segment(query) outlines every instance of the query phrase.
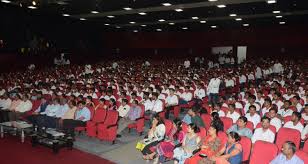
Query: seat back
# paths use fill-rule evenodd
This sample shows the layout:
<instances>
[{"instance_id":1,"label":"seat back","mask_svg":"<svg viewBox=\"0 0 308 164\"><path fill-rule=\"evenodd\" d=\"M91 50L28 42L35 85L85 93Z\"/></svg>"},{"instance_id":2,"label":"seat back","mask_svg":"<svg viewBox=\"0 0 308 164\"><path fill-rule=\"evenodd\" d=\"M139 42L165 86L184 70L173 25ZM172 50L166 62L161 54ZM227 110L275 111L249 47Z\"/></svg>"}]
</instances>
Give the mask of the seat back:
<instances>
[{"instance_id":1,"label":"seat back","mask_svg":"<svg viewBox=\"0 0 308 164\"><path fill-rule=\"evenodd\" d=\"M249 128L253 133L254 129L254 125L251 121L247 121L246 127Z\"/></svg>"},{"instance_id":2,"label":"seat back","mask_svg":"<svg viewBox=\"0 0 308 164\"><path fill-rule=\"evenodd\" d=\"M225 132L232 126L233 122L234 121L230 118L226 117L221 117L221 121L223 122L224 126L224 130Z\"/></svg>"},{"instance_id":3,"label":"seat back","mask_svg":"<svg viewBox=\"0 0 308 164\"><path fill-rule=\"evenodd\" d=\"M272 125L270 125L269 129L275 134L276 134L276 127ZM258 123L255 129L260 128L262 128L261 122L259 123Z\"/></svg>"},{"instance_id":4,"label":"seat back","mask_svg":"<svg viewBox=\"0 0 308 164\"><path fill-rule=\"evenodd\" d=\"M278 148L277 145L268 142L262 141L256 141L254 145L253 151L252 151L250 159L250 164L267 164L271 161L276 157L278 152Z\"/></svg>"},{"instance_id":5,"label":"seat back","mask_svg":"<svg viewBox=\"0 0 308 164\"><path fill-rule=\"evenodd\" d=\"M281 150L284 143L284 142L289 141L293 141L296 146L298 150L300 143L300 132L298 130L287 128L280 128L277 134L276 143L277 147L278 145L279 150Z\"/></svg>"},{"instance_id":6,"label":"seat back","mask_svg":"<svg viewBox=\"0 0 308 164\"><path fill-rule=\"evenodd\" d=\"M303 151L307 153L308 153L308 139L307 139L304 144Z\"/></svg>"},{"instance_id":7,"label":"seat back","mask_svg":"<svg viewBox=\"0 0 308 164\"><path fill-rule=\"evenodd\" d=\"M172 121L168 119L164 119L164 124L166 129L166 133L165 133L167 136L170 135L171 131L172 131L173 125Z\"/></svg>"},{"instance_id":8,"label":"seat back","mask_svg":"<svg viewBox=\"0 0 308 164\"><path fill-rule=\"evenodd\" d=\"M248 137L242 136L241 137L240 143L242 146L243 152L243 156L242 161L248 161L249 159L251 148L252 143L250 139Z\"/></svg>"},{"instance_id":9,"label":"seat back","mask_svg":"<svg viewBox=\"0 0 308 164\"><path fill-rule=\"evenodd\" d=\"M296 151L296 155L307 164L308 162L308 153L301 150L297 150L299 151Z\"/></svg>"},{"instance_id":10,"label":"seat back","mask_svg":"<svg viewBox=\"0 0 308 164\"><path fill-rule=\"evenodd\" d=\"M117 123L118 119L118 115L119 115L117 111L113 110L109 110L108 112L107 110L107 114L106 118L104 122L104 124L108 126L109 125L113 125Z\"/></svg>"},{"instance_id":11,"label":"seat back","mask_svg":"<svg viewBox=\"0 0 308 164\"><path fill-rule=\"evenodd\" d=\"M284 122L285 123L286 123L290 121L291 121L292 116L287 116L283 118ZM303 126L305 124L305 120L302 118L301 117L300 122Z\"/></svg>"},{"instance_id":12,"label":"seat back","mask_svg":"<svg viewBox=\"0 0 308 164\"><path fill-rule=\"evenodd\" d=\"M201 117L205 125L207 131L209 129L212 119L211 120L211 115L207 114L202 114Z\"/></svg>"},{"instance_id":13,"label":"seat back","mask_svg":"<svg viewBox=\"0 0 308 164\"><path fill-rule=\"evenodd\" d=\"M96 107L98 105L100 100L98 99L92 99L93 102Z\"/></svg>"},{"instance_id":14,"label":"seat back","mask_svg":"<svg viewBox=\"0 0 308 164\"><path fill-rule=\"evenodd\" d=\"M103 122L105 119L107 114L107 110L99 108L95 111L94 117L93 115L92 121L96 123Z\"/></svg>"},{"instance_id":15,"label":"seat back","mask_svg":"<svg viewBox=\"0 0 308 164\"><path fill-rule=\"evenodd\" d=\"M222 145L225 145L227 143L228 137L226 133L221 131L218 132L218 137L221 141Z\"/></svg>"},{"instance_id":16,"label":"seat back","mask_svg":"<svg viewBox=\"0 0 308 164\"><path fill-rule=\"evenodd\" d=\"M198 132L198 136L199 136L201 140L205 138L207 134L207 132L205 128L201 127L199 127L200 131Z\"/></svg>"},{"instance_id":17,"label":"seat back","mask_svg":"<svg viewBox=\"0 0 308 164\"><path fill-rule=\"evenodd\" d=\"M90 106L86 108L90 109L89 110L91 114L91 121L93 119L95 111L94 107Z\"/></svg>"}]
</instances>

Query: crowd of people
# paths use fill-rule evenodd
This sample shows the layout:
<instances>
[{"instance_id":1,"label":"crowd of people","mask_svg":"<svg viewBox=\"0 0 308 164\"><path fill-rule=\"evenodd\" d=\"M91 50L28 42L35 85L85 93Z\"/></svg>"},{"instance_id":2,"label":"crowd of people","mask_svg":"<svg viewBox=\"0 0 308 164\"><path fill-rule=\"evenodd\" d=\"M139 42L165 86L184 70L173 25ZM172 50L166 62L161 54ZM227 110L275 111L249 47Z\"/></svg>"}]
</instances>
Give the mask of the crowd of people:
<instances>
[{"instance_id":1,"label":"crowd of people","mask_svg":"<svg viewBox=\"0 0 308 164\"><path fill-rule=\"evenodd\" d=\"M48 68L5 73L0 76L0 122L14 121L22 119L30 122L40 128L56 128L61 129L73 136L75 127L86 126L87 121L91 120L93 111L100 110L116 110L119 114L117 135L121 138L122 131L142 115L144 109L151 122L151 127L144 141L145 146L142 150L143 159L148 160L155 159L154 163L161 163L169 159L173 160L177 163L225 163L238 164L242 162L243 150L240 143L241 137L248 137L253 144L258 140L274 143L276 134L280 128L290 128L300 131L302 142L308 138L308 94L307 71L305 72L304 65L299 65L294 61L284 60L258 59L230 67L218 65L210 68L212 61L205 61L196 65L190 59L176 60L155 62L147 61L126 61L106 62L102 64L85 65L85 66L72 64L53 68ZM284 163L290 160L300 164L305 162L295 155L296 149L293 142L287 141L283 146L283 152L276 157L271 163ZM166 129L166 120L177 117L172 123L171 131ZM211 115L212 121L207 123L200 117L204 114ZM231 118L233 125L229 126L223 123L222 118ZM228 141L222 141L220 135L226 131ZM175 114L175 107L180 107L181 117ZM206 135L199 135L205 129ZM252 127L247 127L250 122Z\"/></svg>"}]
</instances>

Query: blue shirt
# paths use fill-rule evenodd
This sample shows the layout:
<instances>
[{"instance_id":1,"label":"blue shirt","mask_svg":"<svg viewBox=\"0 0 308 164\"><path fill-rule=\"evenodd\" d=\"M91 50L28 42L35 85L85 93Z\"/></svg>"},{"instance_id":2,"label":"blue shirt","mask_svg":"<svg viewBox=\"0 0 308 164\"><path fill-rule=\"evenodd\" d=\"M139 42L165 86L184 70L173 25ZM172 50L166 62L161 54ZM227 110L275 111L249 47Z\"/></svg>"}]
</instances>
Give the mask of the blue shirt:
<instances>
[{"instance_id":1,"label":"blue shirt","mask_svg":"<svg viewBox=\"0 0 308 164\"><path fill-rule=\"evenodd\" d=\"M81 121L85 122L89 120L90 120L91 114L90 110L86 107L85 107L80 110L76 110L76 113L75 120L80 120L80 118L83 117L85 118L81 120Z\"/></svg>"},{"instance_id":2,"label":"blue shirt","mask_svg":"<svg viewBox=\"0 0 308 164\"><path fill-rule=\"evenodd\" d=\"M304 164L303 160L302 160L297 156L294 154L292 158L289 160L287 160L286 156L282 153L280 153L275 159L270 162L270 164Z\"/></svg>"},{"instance_id":3,"label":"blue shirt","mask_svg":"<svg viewBox=\"0 0 308 164\"><path fill-rule=\"evenodd\" d=\"M252 131L248 128L239 129L237 125L234 125L227 130L227 133L232 132L236 132L241 136L245 136L249 138L251 138L253 134L252 135Z\"/></svg>"},{"instance_id":4,"label":"blue shirt","mask_svg":"<svg viewBox=\"0 0 308 164\"><path fill-rule=\"evenodd\" d=\"M192 123L191 116L190 116L187 114L186 114L183 119L182 122L186 122L184 123L188 124Z\"/></svg>"}]
</instances>

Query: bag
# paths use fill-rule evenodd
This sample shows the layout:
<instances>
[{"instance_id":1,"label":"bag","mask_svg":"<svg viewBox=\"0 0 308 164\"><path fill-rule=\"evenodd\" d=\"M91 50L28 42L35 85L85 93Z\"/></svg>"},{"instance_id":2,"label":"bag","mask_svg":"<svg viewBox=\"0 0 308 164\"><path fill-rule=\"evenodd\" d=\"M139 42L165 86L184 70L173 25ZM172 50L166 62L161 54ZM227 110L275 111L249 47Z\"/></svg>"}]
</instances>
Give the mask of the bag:
<instances>
[{"instance_id":1,"label":"bag","mask_svg":"<svg viewBox=\"0 0 308 164\"><path fill-rule=\"evenodd\" d=\"M142 151L146 145L146 144L141 141L139 141L136 146L136 149L140 151Z\"/></svg>"}]
</instances>

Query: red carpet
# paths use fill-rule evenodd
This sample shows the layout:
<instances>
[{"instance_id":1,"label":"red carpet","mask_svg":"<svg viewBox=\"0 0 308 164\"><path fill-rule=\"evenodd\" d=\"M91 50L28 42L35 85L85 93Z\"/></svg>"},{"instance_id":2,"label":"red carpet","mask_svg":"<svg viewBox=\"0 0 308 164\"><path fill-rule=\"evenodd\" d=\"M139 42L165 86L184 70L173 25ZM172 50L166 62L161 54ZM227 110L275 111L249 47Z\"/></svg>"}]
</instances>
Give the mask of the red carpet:
<instances>
[{"instance_id":1,"label":"red carpet","mask_svg":"<svg viewBox=\"0 0 308 164\"><path fill-rule=\"evenodd\" d=\"M80 151L75 149L71 150L67 150L66 148L61 149L58 154L53 154L51 149L42 146L32 147L32 146L29 140L22 144L18 138L10 137L6 137L0 140L0 157L1 155L0 163L3 164L114 164L114 163L91 154Z\"/></svg>"}]
</instances>

